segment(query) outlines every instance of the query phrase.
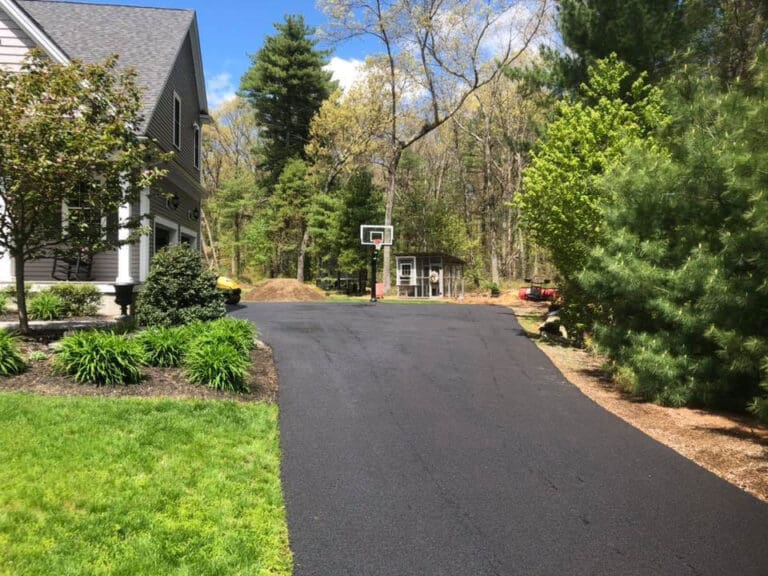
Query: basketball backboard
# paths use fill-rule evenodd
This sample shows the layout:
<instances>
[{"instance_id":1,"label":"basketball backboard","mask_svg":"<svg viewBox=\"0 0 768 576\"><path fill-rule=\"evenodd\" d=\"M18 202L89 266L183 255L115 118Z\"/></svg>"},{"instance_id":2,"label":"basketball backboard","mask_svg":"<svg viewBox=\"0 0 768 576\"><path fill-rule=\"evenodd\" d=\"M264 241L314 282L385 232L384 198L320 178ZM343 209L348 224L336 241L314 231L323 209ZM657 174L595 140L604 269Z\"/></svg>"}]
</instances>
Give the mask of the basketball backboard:
<instances>
[{"instance_id":1,"label":"basketball backboard","mask_svg":"<svg viewBox=\"0 0 768 576\"><path fill-rule=\"evenodd\" d=\"M362 225L360 228L360 241L362 245L385 246L392 246L394 239L393 230L393 226L377 225Z\"/></svg>"}]
</instances>

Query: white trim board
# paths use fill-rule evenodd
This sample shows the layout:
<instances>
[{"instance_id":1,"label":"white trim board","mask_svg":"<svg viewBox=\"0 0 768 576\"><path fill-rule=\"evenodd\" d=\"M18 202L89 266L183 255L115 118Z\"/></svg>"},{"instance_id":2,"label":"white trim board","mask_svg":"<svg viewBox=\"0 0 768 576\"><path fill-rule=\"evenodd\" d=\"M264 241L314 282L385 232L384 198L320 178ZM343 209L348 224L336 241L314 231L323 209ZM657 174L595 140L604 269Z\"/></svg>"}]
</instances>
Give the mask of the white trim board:
<instances>
[{"instance_id":1,"label":"white trim board","mask_svg":"<svg viewBox=\"0 0 768 576\"><path fill-rule=\"evenodd\" d=\"M25 33L56 62L63 65L70 65L70 59L58 46L37 24L33 19L12 0L0 0L0 7L10 18L14 20Z\"/></svg>"}]
</instances>

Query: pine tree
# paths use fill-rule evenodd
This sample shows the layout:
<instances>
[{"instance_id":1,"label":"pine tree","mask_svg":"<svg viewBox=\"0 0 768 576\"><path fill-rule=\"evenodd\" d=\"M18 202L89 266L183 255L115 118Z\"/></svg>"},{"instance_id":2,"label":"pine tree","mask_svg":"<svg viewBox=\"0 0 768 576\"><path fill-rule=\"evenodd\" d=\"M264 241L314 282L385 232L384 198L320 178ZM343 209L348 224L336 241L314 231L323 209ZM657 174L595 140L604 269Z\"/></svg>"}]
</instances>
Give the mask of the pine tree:
<instances>
[{"instance_id":1,"label":"pine tree","mask_svg":"<svg viewBox=\"0 0 768 576\"><path fill-rule=\"evenodd\" d=\"M768 160L768 143L764 128L768 123L768 68L765 63L757 65L755 83L748 94L733 88L724 92L718 91L719 79L693 69L679 75L668 91L674 122L659 140L664 146L636 148L622 167L604 177L605 192L616 199L607 210L605 242L593 251L578 279L583 290L597 302L595 340L616 363L621 380L631 391L651 400L673 405L699 405L743 410L751 400L753 410L763 418L768 417L768 260L764 246L768 246L768 178L763 168Z\"/></svg>"},{"instance_id":2,"label":"pine tree","mask_svg":"<svg viewBox=\"0 0 768 576\"><path fill-rule=\"evenodd\" d=\"M265 167L274 183L290 158L305 158L304 149L308 141L311 120L333 88L331 73L323 69L326 63L326 53L316 49L317 41L312 37L313 31L305 25L303 17L299 15L286 16L285 23L275 24L278 34L267 37L263 47L252 58L252 65L241 80L241 94L254 106L257 122L264 129L265 145Z\"/></svg>"}]
</instances>

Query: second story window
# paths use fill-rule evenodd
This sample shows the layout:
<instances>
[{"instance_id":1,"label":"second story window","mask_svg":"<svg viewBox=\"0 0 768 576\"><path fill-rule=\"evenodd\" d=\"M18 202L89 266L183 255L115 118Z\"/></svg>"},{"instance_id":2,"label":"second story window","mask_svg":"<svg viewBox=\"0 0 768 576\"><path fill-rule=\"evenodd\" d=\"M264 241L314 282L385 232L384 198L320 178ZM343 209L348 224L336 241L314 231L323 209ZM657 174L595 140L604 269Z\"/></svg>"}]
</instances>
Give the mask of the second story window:
<instances>
[{"instance_id":1,"label":"second story window","mask_svg":"<svg viewBox=\"0 0 768 576\"><path fill-rule=\"evenodd\" d=\"M201 145L201 130L198 124L194 124L194 167L200 169Z\"/></svg>"},{"instance_id":2,"label":"second story window","mask_svg":"<svg viewBox=\"0 0 768 576\"><path fill-rule=\"evenodd\" d=\"M173 123L173 144L177 149L181 149L181 101L178 95L174 93Z\"/></svg>"}]
</instances>

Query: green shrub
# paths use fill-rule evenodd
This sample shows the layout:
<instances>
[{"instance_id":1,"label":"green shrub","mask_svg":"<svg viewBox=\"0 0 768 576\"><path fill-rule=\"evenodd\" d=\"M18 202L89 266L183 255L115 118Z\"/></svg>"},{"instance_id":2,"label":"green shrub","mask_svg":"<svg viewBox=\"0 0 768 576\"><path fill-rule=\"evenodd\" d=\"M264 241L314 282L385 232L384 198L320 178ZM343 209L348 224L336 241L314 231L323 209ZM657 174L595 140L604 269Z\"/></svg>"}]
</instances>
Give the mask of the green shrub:
<instances>
[{"instance_id":1,"label":"green shrub","mask_svg":"<svg viewBox=\"0 0 768 576\"><path fill-rule=\"evenodd\" d=\"M204 337L209 337L214 338L220 341L229 343L247 357L254 346L254 339L257 333L254 324L246 320L242 320L229 317L226 317L209 323L206 329L206 333Z\"/></svg>"},{"instance_id":2,"label":"green shrub","mask_svg":"<svg viewBox=\"0 0 768 576\"><path fill-rule=\"evenodd\" d=\"M7 314L8 310L7 308L8 300L8 296L4 292L0 292L0 315L2 315Z\"/></svg>"},{"instance_id":3,"label":"green shrub","mask_svg":"<svg viewBox=\"0 0 768 576\"><path fill-rule=\"evenodd\" d=\"M11 376L23 372L26 367L24 361L19 352L16 338L5 330L0 330L0 376Z\"/></svg>"},{"instance_id":4,"label":"green shrub","mask_svg":"<svg viewBox=\"0 0 768 576\"><path fill-rule=\"evenodd\" d=\"M183 327L154 327L139 334L136 339L142 345L149 365L159 367L171 368L180 366L187 351L192 334Z\"/></svg>"},{"instance_id":5,"label":"green shrub","mask_svg":"<svg viewBox=\"0 0 768 576\"><path fill-rule=\"evenodd\" d=\"M64 303L64 309L63 313L65 317L71 317L92 316L97 314L102 298L102 294L95 285L63 283L51 286L49 290L51 293L61 298Z\"/></svg>"},{"instance_id":6,"label":"green shrub","mask_svg":"<svg viewBox=\"0 0 768 576\"><path fill-rule=\"evenodd\" d=\"M10 285L12 286L8 286L2 291L7 297L15 302L16 300L17 293L15 285ZM28 282L24 284L24 291L28 300L31 293L32 283Z\"/></svg>"},{"instance_id":7,"label":"green shrub","mask_svg":"<svg viewBox=\"0 0 768 576\"><path fill-rule=\"evenodd\" d=\"M33 351L27 355L27 361L31 363L34 362L42 362L47 360L48 356L45 352L41 351Z\"/></svg>"},{"instance_id":8,"label":"green shrub","mask_svg":"<svg viewBox=\"0 0 768 576\"><path fill-rule=\"evenodd\" d=\"M56 352L55 363L57 370L71 377L78 383L101 385L120 385L138 383L141 378L141 367L146 364L146 357L142 345L135 339L126 338L111 332L91 331L72 334L62 339L59 348Z\"/></svg>"},{"instance_id":9,"label":"green shrub","mask_svg":"<svg viewBox=\"0 0 768 576\"><path fill-rule=\"evenodd\" d=\"M28 314L30 319L35 320L42 320L49 321L64 318L65 302L58 296L49 291L42 291L32 296L28 303Z\"/></svg>"},{"instance_id":10,"label":"green shrub","mask_svg":"<svg viewBox=\"0 0 768 576\"><path fill-rule=\"evenodd\" d=\"M137 304L139 323L145 326L169 326L185 324L198 320L205 321L220 318L225 315L224 297L216 288L216 275L203 269L200 253L183 244L163 249L154 256L150 272L145 285L139 296Z\"/></svg>"},{"instance_id":11,"label":"green shrub","mask_svg":"<svg viewBox=\"0 0 768 576\"><path fill-rule=\"evenodd\" d=\"M216 390L239 392L248 392L248 387L245 381L248 371L249 361L241 351L228 342L206 337L194 341L185 359L184 363L189 381L195 384L200 384Z\"/></svg>"}]
</instances>

